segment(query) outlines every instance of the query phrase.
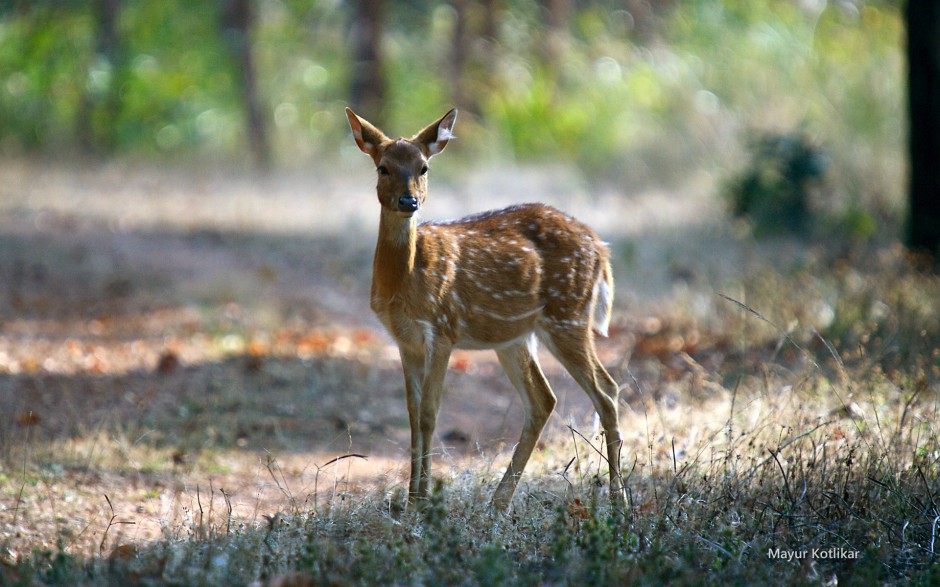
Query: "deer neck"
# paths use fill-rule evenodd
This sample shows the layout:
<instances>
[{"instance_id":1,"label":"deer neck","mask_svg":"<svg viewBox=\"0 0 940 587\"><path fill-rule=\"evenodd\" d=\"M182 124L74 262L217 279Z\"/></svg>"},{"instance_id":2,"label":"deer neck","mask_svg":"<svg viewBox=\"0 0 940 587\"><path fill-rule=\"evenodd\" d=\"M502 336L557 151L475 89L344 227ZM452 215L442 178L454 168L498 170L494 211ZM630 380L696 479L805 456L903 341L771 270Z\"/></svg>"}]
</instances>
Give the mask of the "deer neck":
<instances>
[{"instance_id":1,"label":"deer neck","mask_svg":"<svg viewBox=\"0 0 940 587\"><path fill-rule=\"evenodd\" d=\"M417 217L404 218L395 212L388 211L383 208L381 213L378 238L373 265L373 298L388 300L400 292L405 282L414 270L417 244Z\"/></svg>"}]
</instances>

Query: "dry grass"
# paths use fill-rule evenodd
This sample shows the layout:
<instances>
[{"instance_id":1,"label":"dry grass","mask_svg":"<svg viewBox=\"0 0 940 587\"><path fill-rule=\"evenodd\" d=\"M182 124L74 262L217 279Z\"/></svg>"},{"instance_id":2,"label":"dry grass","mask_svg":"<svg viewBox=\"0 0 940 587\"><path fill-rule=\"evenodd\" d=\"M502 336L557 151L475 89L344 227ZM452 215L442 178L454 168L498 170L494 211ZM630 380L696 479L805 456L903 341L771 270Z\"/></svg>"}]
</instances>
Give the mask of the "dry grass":
<instances>
[{"instance_id":1,"label":"dry grass","mask_svg":"<svg viewBox=\"0 0 940 587\"><path fill-rule=\"evenodd\" d=\"M455 356L440 426L439 487L421 514L401 511L408 434L397 355L367 310L372 215L345 192L372 203L369 186L304 175L285 180L160 173L118 166L89 171L52 168L39 184L36 164L15 161L2 172L0 290L0 584L489 584L880 583L937 580L940 545L940 372L940 278L917 269L897 248L755 242L737 234L703 198L693 194L688 217L657 209L658 193L621 201L602 194L608 214L598 213L577 183L542 185L539 174L495 178L497 203L512 189L543 189L547 200L597 224L615 249L619 318L600 351L622 384L626 507L614 512L608 506L597 432L585 397L551 360L544 363L561 402L507 517L492 516L486 505L520 428L521 407L492 358L482 353ZM458 186L438 185L442 210L489 207L494 201L462 203ZM619 221L635 209L645 221Z\"/></svg>"}]
</instances>

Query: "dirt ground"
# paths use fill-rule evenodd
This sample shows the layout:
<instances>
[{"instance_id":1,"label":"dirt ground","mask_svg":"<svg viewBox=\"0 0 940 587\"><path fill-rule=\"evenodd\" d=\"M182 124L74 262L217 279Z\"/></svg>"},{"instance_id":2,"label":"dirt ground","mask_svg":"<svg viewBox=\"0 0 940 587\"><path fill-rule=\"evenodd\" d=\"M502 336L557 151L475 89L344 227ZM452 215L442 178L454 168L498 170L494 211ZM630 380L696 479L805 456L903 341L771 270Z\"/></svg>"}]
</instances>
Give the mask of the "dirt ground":
<instances>
[{"instance_id":1,"label":"dirt ground","mask_svg":"<svg viewBox=\"0 0 940 587\"><path fill-rule=\"evenodd\" d=\"M293 171L260 176L233 171L167 170L121 163L83 165L21 160L0 161L0 528L8 554L58 542L73 550L94 551L149 537L199 533L214 524L252 523L292 507L317 507L327 500L375 486L398 488L407 472L408 423L397 350L367 306L377 213L371 168L357 157L326 171ZM625 388L623 409L637 409L637 391L648 377L690 378L722 357L716 349L693 353L719 299L714 286L745 270L753 253L739 243L710 193L710 180L698 177L673 193L630 193L614 187L594 188L562 169L482 170L432 181L427 218L445 218L523 201L544 200L592 224L614 249L617 297L612 335L600 344L601 357ZM491 353L456 352L438 428L441 470L474 471L497 479L521 428L522 406ZM570 378L545 354L542 361L560 402L549 433L563 433L568 422L591 431L592 406ZM642 364L668 352L681 357L653 375Z\"/></svg>"}]
</instances>

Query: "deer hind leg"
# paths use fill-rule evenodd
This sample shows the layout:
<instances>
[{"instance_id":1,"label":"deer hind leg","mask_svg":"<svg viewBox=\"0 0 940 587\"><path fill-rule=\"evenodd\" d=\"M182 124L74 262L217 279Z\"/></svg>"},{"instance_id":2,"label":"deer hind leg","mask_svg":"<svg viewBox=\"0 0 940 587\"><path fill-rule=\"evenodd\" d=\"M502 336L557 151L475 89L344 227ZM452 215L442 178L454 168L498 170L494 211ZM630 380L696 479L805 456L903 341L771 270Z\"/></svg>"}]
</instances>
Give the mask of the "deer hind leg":
<instances>
[{"instance_id":1,"label":"deer hind leg","mask_svg":"<svg viewBox=\"0 0 940 587\"><path fill-rule=\"evenodd\" d=\"M509 466L493 495L493 507L500 511L505 511L510 503L518 482L546 423L550 416L557 401L539 365L535 351L535 340L534 336L525 343L516 344L496 351L499 360L510 380L521 396L525 410L525 420L520 439L515 449Z\"/></svg>"},{"instance_id":2,"label":"deer hind leg","mask_svg":"<svg viewBox=\"0 0 940 587\"><path fill-rule=\"evenodd\" d=\"M609 467L611 499L616 502L622 502L622 479L620 469L620 457L622 441L619 425L618 407L619 387L602 365L596 353L591 332L586 328L567 328L548 331L547 345L552 353L585 391L594 405L605 433L606 443L606 456Z\"/></svg>"}]
</instances>

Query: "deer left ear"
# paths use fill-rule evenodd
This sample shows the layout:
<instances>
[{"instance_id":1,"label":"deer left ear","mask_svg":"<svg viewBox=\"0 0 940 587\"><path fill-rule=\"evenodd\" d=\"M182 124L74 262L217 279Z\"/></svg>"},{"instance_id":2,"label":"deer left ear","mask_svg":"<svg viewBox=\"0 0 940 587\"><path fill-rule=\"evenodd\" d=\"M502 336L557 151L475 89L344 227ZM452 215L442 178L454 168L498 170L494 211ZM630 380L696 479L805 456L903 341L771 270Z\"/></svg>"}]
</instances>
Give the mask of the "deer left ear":
<instances>
[{"instance_id":1,"label":"deer left ear","mask_svg":"<svg viewBox=\"0 0 940 587\"><path fill-rule=\"evenodd\" d=\"M443 151L449 141L454 138L453 129L456 119L457 113L457 109L452 109L440 119L427 127L421 131L412 138L412 142L418 144L429 158Z\"/></svg>"}]
</instances>

